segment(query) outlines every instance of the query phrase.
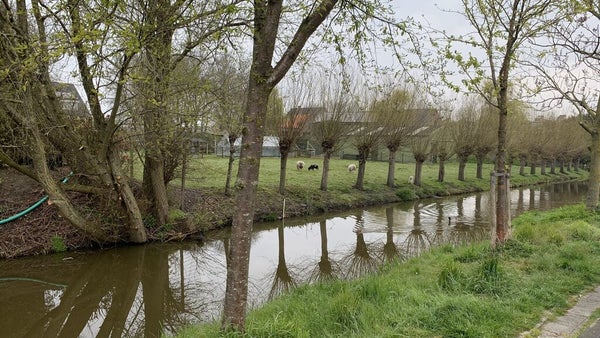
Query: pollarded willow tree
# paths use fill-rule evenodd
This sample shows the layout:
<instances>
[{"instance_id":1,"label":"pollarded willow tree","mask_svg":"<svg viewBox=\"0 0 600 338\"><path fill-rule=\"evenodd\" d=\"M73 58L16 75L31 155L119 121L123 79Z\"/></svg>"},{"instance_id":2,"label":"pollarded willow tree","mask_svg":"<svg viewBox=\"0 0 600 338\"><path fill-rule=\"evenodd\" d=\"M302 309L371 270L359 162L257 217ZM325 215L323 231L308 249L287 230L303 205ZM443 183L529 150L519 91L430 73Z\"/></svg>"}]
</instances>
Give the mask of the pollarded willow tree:
<instances>
[{"instance_id":1,"label":"pollarded willow tree","mask_svg":"<svg viewBox=\"0 0 600 338\"><path fill-rule=\"evenodd\" d=\"M478 93L484 100L497 109L498 114L497 147L495 164L496 188L495 222L496 226L494 244L502 244L510 235L508 212L509 207L506 163L507 165L507 119L509 112L509 97L510 89L509 84L518 82L510 80L515 76L512 71L520 59L520 52L530 40L543 33L545 28L554 23L550 19L556 20L554 6L557 2L549 0L462 0L462 14L473 30L471 34L459 37L453 36L449 37L445 55L455 63L466 78L463 82L469 91ZM479 58L472 54L466 56L453 48L454 43L472 48L484 55Z\"/></svg>"},{"instance_id":2,"label":"pollarded willow tree","mask_svg":"<svg viewBox=\"0 0 600 338\"><path fill-rule=\"evenodd\" d=\"M287 163L289 155L294 149L298 148L297 143L301 137L306 135L307 131L307 126L314 120L314 116L310 113L311 109L302 108L308 101L310 94L310 85L299 81L292 84L288 90L291 96L288 100L287 105L291 107L286 114L278 114L272 118L275 123L275 132L279 139L280 165L279 194L284 195L285 191L287 171Z\"/></svg>"},{"instance_id":3,"label":"pollarded willow tree","mask_svg":"<svg viewBox=\"0 0 600 338\"><path fill-rule=\"evenodd\" d=\"M315 107L311 109L313 117L309 127L312 139L321 146L323 153L322 171L320 185L320 191L328 191L330 160L334 153L344 145L357 126L357 123L351 123L356 116L360 116L361 112L360 107L351 95L347 95L348 90L339 84L332 76L329 81L321 83L319 89L315 103Z\"/></svg>"},{"instance_id":4,"label":"pollarded willow tree","mask_svg":"<svg viewBox=\"0 0 600 338\"><path fill-rule=\"evenodd\" d=\"M395 87L390 93L381 94L381 97L375 100L370 107L370 111L377 116L377 121L383 128L381 140L382 144L387 148L389 153L388 160L388 171L386 185L392 189L395 185L396 154L402 147L407 145L411 134L419 127L417 123L420 104L419 99L423 98L418 88L411 86Z\"/></svg>"},{"instance_id":5,"label":"pollarded willow tree","mask_svg":"<svg viewBox=\"0 0 600 338\"><path fill-rule=\"evenodd\" d=\"M465 180L465 170L468 159L473 154L476 140L475 133L475 129L477 114L479 107L477 101L472 98L465 98L456 112L456 119L450 123L450 136L454 144L454 151L457 156L459 161L458 180L463 181Z\"/></svg>"},{"instance_id":6,"label":"pollarded willow tree","mask_svg":"<svg viewBox=\"0 0 600 338\"><path fill-rule=\"evenodd\" d=\"M365 110L363 107L353 118L352 123L356 123L357 127L353 133L352 137L352 141L358 152L358 172L354 188L360 190L364 190L364 180L366 172L366 164L371 154L380 143L385 133L385 129L380 119L381 115L375 114L370 110Z\"/></svg>"},{"instance_id":7,"label":"pollarded willow tree","mask_svg":"<svg viewBox=\"0 0 600 338\"><path fill-rule=\"evenodd\" d=\"M224 191L225 195L231 195L231 185L233 174L233 168L236 152L237 154L236 142L241 136L243 124L243 116L246 103L247 89L247 65L239 58L229 55L223 55L215 60L211 67L206 71L206 77L205 84L208 88L208 92L212 101L209 106L212 114L212 120L219 131L225 133L229 147L228 166Z\"/></svg>"},{"instance_id":8,"label":"pollarded willow tree","mask_svg":"<svg viewBox=\"0 0 600 338\"><path fill-rule=\"evenodd\" d=\"M476 160L477 167L476 170L476 178L483 179L483 164L486 157L496 146L496 136L494 132L498 129L497 124L498 120L497 118L497 113L494 108L487 104L483 104L477 113L475 128L475 134L474 153Z\"/></svg>"},{"instance_id":9,"label":"pollarded willow tree","mask_svg":"<svg viewBox=\"0 0 600 338\"><path fill-rule=\"evenodd\" d=\"M451 120L448 118L442 118L438 123L438 128L433 132L432 137L431 154L437 159L438 165L438 182L444 182L445 178L445 163L454 153L454 143L451 138L452 124Z\"/></svg>"}]
</instances>

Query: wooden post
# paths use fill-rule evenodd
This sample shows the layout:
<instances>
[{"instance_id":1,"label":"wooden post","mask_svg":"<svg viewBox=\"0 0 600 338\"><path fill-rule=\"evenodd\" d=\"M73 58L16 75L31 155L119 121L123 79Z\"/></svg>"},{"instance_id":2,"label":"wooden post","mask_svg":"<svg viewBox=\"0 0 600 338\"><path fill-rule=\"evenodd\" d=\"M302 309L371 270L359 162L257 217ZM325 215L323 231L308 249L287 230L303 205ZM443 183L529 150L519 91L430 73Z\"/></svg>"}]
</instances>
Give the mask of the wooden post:
<instances>
[{"instance_id":1,"label":"wooden post","mask_svg":"<svg viewBox=\"0 0 600 338\"><path fill-rule=\"evenodd\" d=\"M495 170L490 173L490 190L489 195L490 205L489 203L490 211L490 227L492 248L496 246L496 174Z\"/></svg>"},{"instance_id":2,"label":"wooden post","mask_svg":"<svg viewBox=\"0 0 600 338\"><path fill-rule=\"evenodd\" d=\"M511 237L512 230L511 215L511 196L510 191L511 193L510 187L511 189L510 180L510 171L507 171L505 175L506 175L506 182L507 202L507 206L506 210L507 214L506 220L507 224L507 235L506 233L507 239Z\"/></svg>"}]
</instances>

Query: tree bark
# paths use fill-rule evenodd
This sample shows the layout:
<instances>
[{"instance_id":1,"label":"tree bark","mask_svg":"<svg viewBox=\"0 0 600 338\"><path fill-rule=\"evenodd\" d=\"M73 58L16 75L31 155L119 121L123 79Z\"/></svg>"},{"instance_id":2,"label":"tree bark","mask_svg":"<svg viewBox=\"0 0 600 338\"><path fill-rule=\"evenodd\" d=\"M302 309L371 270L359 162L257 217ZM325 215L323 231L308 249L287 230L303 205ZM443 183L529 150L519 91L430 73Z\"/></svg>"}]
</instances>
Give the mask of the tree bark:
<instances>
[{"instance_id":1,"label":"tree bark","mask_svg":"<svg viewBox=\"0 0 600 338\"><path fill-rule=\"evenodd\" d=\"M389 152L388 163L388 172L386 185L391 188L395 188L395 166L397 149L391 149L388 147Z\"/></svg>"},{"instance_id":2,"label":"tree bark","mask_svg":"<svg viewBox=\"0 0 600 338\"><path fill-rule=\"evenodd\" d=\"M543 158L540 165L540 171L541 175L546 175L546 162Z\"/></svg>"},{"instance_id":3,"label":"tree bark","mask_svg":"<svg viewBox=\"0 0 600 338\"><path fill-rule=\"evenodd\" d=\"M424 161L423 159L417 159L415 164L415 168L414 185L419 186L421 186L421 178L422 168Z\"/></svg>"},{"instance_id":4,"label":"tree bark","mask_svg":"<svg viewBox=\"0 0 600 338\"><path fill-rule=\"evenodd\" d=\"M439 164L438 167L438 182L444 182L445 174L445 157L443 156L439 156L438 159Z\"/></svg>"},{"instance_id":5,"label":"tree bark","mask_svg":"<svg viewBox=\"0 0 600 338\"><path fill-rule=\"evenodd\" d=\"M285 195L286 177L286 172L288 156L288 151L283 151L282 153L281 151L280 164L280 171L279 188L279 192L281 195Z\"/></svg>"},{"instance_id":6,"label":"tree bark","mask_svg":"<svg viewBox=\"0 0 600 338\"><path fill-rule=\"evenodd\" d=\"M129 219L128 229L130 241L137 243L143 243L147 242L147 235L140 210L133 192L128 182L128 178L122 173L120 159L116 151L110 150L109 164L114 177L116 189L119 194L124 205Z\"/></svg>"},{"instance_id":7,"label":"tree bark","mask_svg":"<svg viewBox=\"0 0 600 338\"><path fill-rule=\"evenodd\" d=\"M328 187L328 177L330 162L331 157L332 153L332 149L330 148L324 150L323 166L320 186L320 190L323 191L327 191Z\"/></svg>"},{"instance_id":8,"label":"tree bark","mask_svg":"<svg viewBox=\"0 0 600 338\"><path fill-rule=\"evenodd\" d=\"M477 163L476 176L477 179L483 179L483 173L482 175L483 167L483 155L477 155L476 158Z\"/></svg>"},{"instance_id":9,"label":"tree bark","mask_svg":"<svg viewBox=\"0 0 600 338\"><path fill-rule=\"evenodd\" d=\"M227 173L225 188L225 192L224 190L225 195L230 196L231 192L230 190L233 167L235 157L234 155L236 150L235 147L235 141L238 137L238 135L232 135L230 134L228 138L229 146L228 168Z\"/></svg>"},{"instance_id":10,"label":"tree bark","mask_svg":"<svg viewBox=\"0 0 600 338\"><path fill-rule=\"evenodd\" d=\"M591 211L596 210L598 207L600 191L600 134L597 132L591 134L591 144L590 148L591 152L591 159L590 166L588 190L586 198L586 208Z\"/></svg>"},{"instance_id":11,"label":"tree bark","mask_svg":"<svg viewBox=\"0 0 600 338\"><path fill-rule=\"evenodd\" d=\"M465 171L467 158L459 156L459 160L458 179L460 181L465 181Z\"/></svg>"},{"instance_id":12,"label":"tree bark","mask_svg":"<svg viewBox=\"0 0 600 338\"><path fill-rule=\"evenodd\" d=\"M268 99L271 88L260 82L255 76L251 76L249 89L245 128L243 132L239 163L238 175L236 185L237 192L236 197L236 209L234 213L231 234L230 260L227 265L227 280L223 319L222 325L225 329L230 328L244 330L247 301L249 258L251 242L251 236L258 181L263 139L262 125L265 118Z\"/></svg>"},{"instance_id":13,"label":"tree bark","mask_svg":"<svg viewBox=\"0 0 600 338\"><path fill-rule=\"evenodd\" d=\"M519 159L519 165L520 163L519 171L519 175L523 176L525 175L525 171L526 159L524 156L520 156Z\"/></svg>"},{"instance_id":14,"label":"tree bark","mask_svg":"<svg viewBox=\"0 0 600 338\"><path fill-rule=\"evenodd\" d=\"M55 206L58 210L60 214L76 227L81 230L94 241L101 243L107 241L108 237L102 232L100 228L93 223L83 218L70 202L50 173L46 162L45 145L38 129L34 122L29 124L33 139L31 155L34 163L35 172L39 182L42 186L49 197L48 202Z\"/></svg>"},{"instance_id":15,"label":"tree bark","mask_svg":"<svg viewBox=\"0 0 600 338\"><path fill-rule=\"evenodd\" d=\"M269 96L273 89L285 75L296 59L308 39L327 17L336 4L338 0L327 0L319 2L311 13L302 20L293 38L274 67L272 65L283 7L283 0L254 1L254 13L252 62L249 74L247 101L237 179L236 209L233 216L231 235L230 259L227 265L227 273L226 294L223 314L222 329L244 331L247 299L250 246L255 204L267 109Z\"/></svg>"},{"instance_id":16,"label":"tree bark","mask_svg":"<svg viewBox=\"0 0 600 338\"><path fill-rule=\"evenodd\" d=\"M354 188L358 189L359 190L363 190L364 188L364 180L366 165L367 160L369 153L369 152L365 150L361 150L359 151L358 160L359 165L358 168L358 172L356 182L354 186Z\"/></svg>"}]
</instances>

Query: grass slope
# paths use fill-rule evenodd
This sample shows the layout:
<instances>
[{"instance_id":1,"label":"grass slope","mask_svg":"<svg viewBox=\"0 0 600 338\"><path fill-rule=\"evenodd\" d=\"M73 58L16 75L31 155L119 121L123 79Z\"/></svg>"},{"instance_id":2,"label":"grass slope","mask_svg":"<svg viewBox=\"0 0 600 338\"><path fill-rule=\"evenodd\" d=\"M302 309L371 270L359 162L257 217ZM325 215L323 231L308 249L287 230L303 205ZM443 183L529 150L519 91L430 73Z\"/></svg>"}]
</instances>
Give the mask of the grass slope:
<instances>
[{"instance_id":1,"label":"grass slope","mask_svg":"<svg viewBox=\"0 0 600 338\"><path fill-rule=\"evenodd\" d=\"M573 296L586 291L600 282L600 218L598 214L588 214L582 204L546 212L529 212L515 220L513 238L500 250L491 250L489 243L478 243L462 247L442 246L406 262L388 265L377 274L354 281L342 281L301 287L251 312L247 318L247 333L220 333L218 323L186 328L177 337L517 337L520 333L535 327L547 311L562 313L570 306ZM535 329L528 336L536 336Z\"/></svg>"}]
</instances>

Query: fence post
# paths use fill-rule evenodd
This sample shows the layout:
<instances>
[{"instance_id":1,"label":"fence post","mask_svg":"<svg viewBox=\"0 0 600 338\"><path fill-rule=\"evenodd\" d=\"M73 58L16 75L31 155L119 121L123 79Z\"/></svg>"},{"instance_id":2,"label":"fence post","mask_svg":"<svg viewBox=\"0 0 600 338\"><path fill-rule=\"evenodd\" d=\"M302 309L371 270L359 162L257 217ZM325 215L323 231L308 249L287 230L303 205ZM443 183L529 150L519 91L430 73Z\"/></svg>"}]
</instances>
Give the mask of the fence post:
<instances>
[{"instance_id":1,"label":"fence post","mask_svg":"<svg viewBox=\"0 0 600 338\"><path fill-rule=\"evenodd\" d=\"M496 244L496 172L494 169L490 174L490 191L489 195L490 205L490 232L491 230L490 236L493 248Z\"/></svg>"}]
</instances>

